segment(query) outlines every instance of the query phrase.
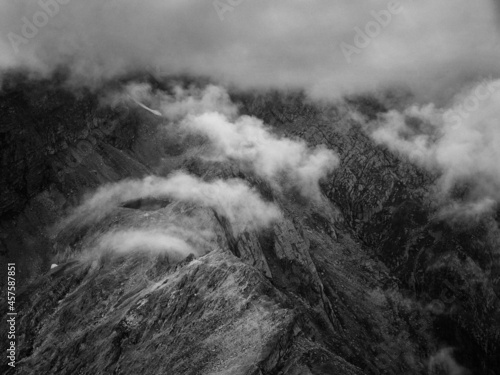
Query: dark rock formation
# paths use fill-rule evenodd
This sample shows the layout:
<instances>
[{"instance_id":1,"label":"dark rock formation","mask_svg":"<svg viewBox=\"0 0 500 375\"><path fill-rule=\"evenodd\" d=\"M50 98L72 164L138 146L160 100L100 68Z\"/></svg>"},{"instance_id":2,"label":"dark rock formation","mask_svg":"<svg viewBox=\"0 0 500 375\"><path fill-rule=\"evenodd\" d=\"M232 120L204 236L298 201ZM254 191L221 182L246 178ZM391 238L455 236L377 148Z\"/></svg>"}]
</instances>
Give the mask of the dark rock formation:
<instances>
[{"instance_id":1,"label":"dark rock formation","mask_svg":"<svg viewBox=\"0 0 500 375\"><path fill-rule=\"evenodd\" d=\"M433 220L434 209L428 198L434 177L374 144L347 113L356 100L345 106L322 106L310 103L301 94L234 94L243 112L261 118L279 133L303 139L311 145L323 144L339 153L342 164L322 185L322 202L308 202L292 192L276 193L263 181L236 166L199 160L184 152L182 146L157 131L159 120L143 109L100 105L94 93L84 92L74 95L47 82L17 84L0 96L2 161L0 212L0 238L3 270L6 262L16 262L22 287L18 292L18 361L16 369L2 367L6 374L246 374L250 375L409 374L447 373L429 365L432 357L442 349L453 347L457 364L477 374L498 374L500 368L499 259L495 218L486 219L466 226ZM211 209L152 200L127 202L98 223L82 227L70 227L56 234L54 224L88 191L108 182L155 173L164 174L180 167L205 177L243 177L283 210L284 218L269 229L235 234L230 224ZM112 228L158 225L171 219L180 208L200 217L217 234L199 258L189 257L177 263L165 255L104 255L93 258L77 257L98 235ZM361 102L359 110L371 117L384 110L382 105ZM52 258L57 257L59 266L49 271Z\"/></svg>"}]
</instances>

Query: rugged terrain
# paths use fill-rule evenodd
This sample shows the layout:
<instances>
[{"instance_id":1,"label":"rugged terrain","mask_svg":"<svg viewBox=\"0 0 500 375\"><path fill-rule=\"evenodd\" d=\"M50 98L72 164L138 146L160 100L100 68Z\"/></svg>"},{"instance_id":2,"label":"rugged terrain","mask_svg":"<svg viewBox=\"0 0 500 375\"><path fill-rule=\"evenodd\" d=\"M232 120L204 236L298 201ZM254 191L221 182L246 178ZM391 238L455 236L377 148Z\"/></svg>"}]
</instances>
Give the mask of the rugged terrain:
<instances>
[{"instance_id":1,"label":"rugged terrain","mask_svg":"<svg viewBox=\"0 0 500 375\"><path fill-rule=\"evenodd\" d=\"M322 196L319 202L308 201L292 190L278 193L264 181L233 164L201 160L159 130L161 120L139 106L112 106L98 102L96 93L64 88L55 80L34 82L11 77L0 95L0 140L2 156L0 211L0 240L3 270L9 261L18 264L18 367L1 367L6 374L292 374L500 374L500 280L497 217L486 217L467 223L439 220L429 195L435 177L373 143L359 123L348 114L354 109L368 119L386 110L382 102L361 96L341 105L313 104L300 94L234 92L232 99L240 105L241 112L259 117L279 134L303 139L312 146L323 144L339 153L342 164L321 184ZM267 199L280 207L285 216L270 228L236 233L227 220L212 210L185 203L164 201L132 202L116 209L98 223L58 230L56 223L90 191L105 183L154 174L165 175L179 168L206 179L238 177L247 180ZM167 222L178 220L179 213L198 216L216 235L200 257L175 260L162 254L81 256L103 232L120 227L159 228Z\"/></svg>"}]
</instances>

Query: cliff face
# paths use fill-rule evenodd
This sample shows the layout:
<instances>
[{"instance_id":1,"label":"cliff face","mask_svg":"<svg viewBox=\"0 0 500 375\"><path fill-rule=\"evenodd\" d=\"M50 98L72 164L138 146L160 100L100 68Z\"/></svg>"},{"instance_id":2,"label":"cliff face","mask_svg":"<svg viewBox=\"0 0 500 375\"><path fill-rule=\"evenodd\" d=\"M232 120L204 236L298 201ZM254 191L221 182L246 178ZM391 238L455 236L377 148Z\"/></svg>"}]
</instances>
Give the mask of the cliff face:
<instances>
[{"instance_id":1,"label":"cliff face","mask_svg":"<svg viewBox=\"0 0 500 375\"><path fill-rule=\"evenodd\" d=\"M433 209L427 198L434 178L374 144L348 115L350 108L313 105L300 95L264 94L235 94L233 100L239 103L243 113L258 116L284 136L301 138L311 145L324 144L340 154L341 165L323 184L321 201L311 203L292 191L278 194L264 181L232 164L198 159L158 129L159 119L143 109L101 106L93 93L71 94L43 83L22 85L4 93L1 99L2 185L5 191L0 202L2 262L16 262L24 287L18 291L18 363L15 370L5 366L6 373L33 374L369 374L440 374L453 366L479 374L498 374L500 336L498 255L494 217L464 227L433 219ZM236 232L228 221L212 209L171 201L132 202L116 209L96 223L55 231L54 224L86 192L108 182L156 173L161 175L182 168L207 179L242 177L282 210L283 218L267 229ZM177 219L180 212L198 217L214 235L199 256L177 261L163 254L149 255L137 254L78 257L103 233L115 228L159 227ZM363 105L361 100L352 103L369 117L384 109L382 105ZM60 266L49 270L53 257ZM453 347L456 361L446 354Z\"/></svg>"}]
</instances>

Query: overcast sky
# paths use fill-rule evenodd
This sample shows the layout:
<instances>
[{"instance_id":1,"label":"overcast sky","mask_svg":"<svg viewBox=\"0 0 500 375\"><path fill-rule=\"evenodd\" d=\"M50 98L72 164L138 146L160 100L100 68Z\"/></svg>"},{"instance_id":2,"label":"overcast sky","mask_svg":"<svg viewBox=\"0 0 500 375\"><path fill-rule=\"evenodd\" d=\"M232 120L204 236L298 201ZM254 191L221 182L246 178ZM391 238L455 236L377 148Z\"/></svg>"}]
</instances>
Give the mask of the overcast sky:
<instances>
[{"instance_id":1,"label":"overcast sky","mask_svg":"<svg viewBox=\"0 0 500 375\"><path fill-rule=\"evenodd\" d=\"M61 4L46 0L18 0L0 2L0 68L24 66L39 72L49 72L59 65L69 65L74 76L96 81L134 70L155 67L165 73L187 72L208 75L224 83L230 82L244 87L265 86L305 88L311 94L328 98L344 94L393 85L409 86L422 97L442 97L455 92L465 81L478 76L498 75L500 58L496 8L493 0L434 0L402 1L387 18L390 1L372 0L209 0L60 0ZM367 46L355 43L356 29L365 30L370 21L380 24L368 26L373 36L364 41ZM356 53L345 54L346 46L356 47ZM372 11L386 15L377 21Z\"/></svg>"}]
</instances>

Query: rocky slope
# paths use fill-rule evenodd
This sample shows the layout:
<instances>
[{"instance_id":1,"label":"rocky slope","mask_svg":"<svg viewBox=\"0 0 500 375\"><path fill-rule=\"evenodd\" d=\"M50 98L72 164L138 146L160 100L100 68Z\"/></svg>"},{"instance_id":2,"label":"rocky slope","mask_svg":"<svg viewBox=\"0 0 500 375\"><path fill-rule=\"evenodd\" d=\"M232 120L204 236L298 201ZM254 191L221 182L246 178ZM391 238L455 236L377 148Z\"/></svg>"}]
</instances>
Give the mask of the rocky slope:
<instances>
[{"instance_id":1,"label":"rocky slope","mask_svg":"<svg viewBox=\"0 0 500 375\"><path fill-rule=\"evenodd\" d=\"M354 107L368 117L385 110L383 104L361 97L342 107L311 104L300 94L268 93L232 95L242 112L260 117L278 133L306 140L311 145L323 144L340 154L341 165L322 186L321 202L309 202L293 192L277 193L265 181L231 163L218 163L199 159L167 135L157 131L161 120L142 108L104 105L90 92L71 93L50 82L23 82L12 79L1 95L2 192L0 234L3 263L16 262L22 287L18 291L18 361L16 370L4 365L4 373L35 374L325 374L445 374L458 369L475 374L497 374L500 368L499 264L495 217L466 225L437 220L428 195L434 177L374 144L348 112ZM133 202L119 207L96 223L56 230L55 223L89 191L105 183L152 174L164 175L180 167L205 179L242 177L282 210L284 217L270 228L236 233L230 223L211 209L185 203L165 201ZM199 257L176 260L163 254L80 257L100 235L114 228L157 228L187 213L200 219L215 235ZM52 261L60 265L50 270Z\"/></svg>"}]
</instances>

